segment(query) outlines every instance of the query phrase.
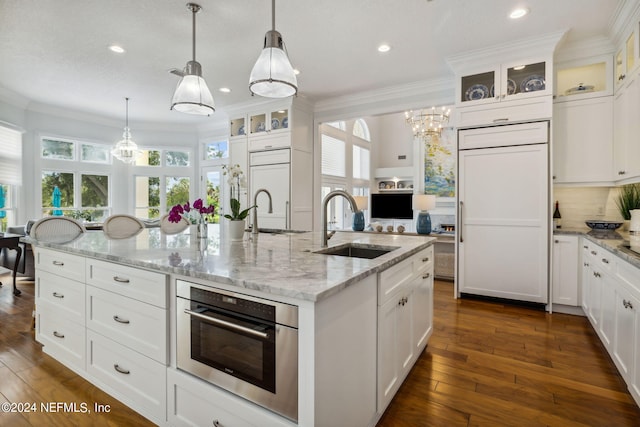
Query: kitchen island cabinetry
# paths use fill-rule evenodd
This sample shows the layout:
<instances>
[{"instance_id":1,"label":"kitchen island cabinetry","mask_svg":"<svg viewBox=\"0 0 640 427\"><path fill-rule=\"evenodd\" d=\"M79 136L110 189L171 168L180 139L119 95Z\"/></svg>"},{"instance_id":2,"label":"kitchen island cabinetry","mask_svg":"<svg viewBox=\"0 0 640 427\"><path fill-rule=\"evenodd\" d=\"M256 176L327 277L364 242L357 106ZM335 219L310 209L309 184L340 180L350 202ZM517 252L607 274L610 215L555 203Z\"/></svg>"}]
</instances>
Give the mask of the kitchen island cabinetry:
<instances>
[{"instance_id":1,"label":"kitchen island cabinetry","mask_svg":"<svg viewBox=\"0 0 640 427\"><path fill-rule=\"evenodd\" d=\"M378 322L379 296L384 293L390 301L407 289L405 307L412 308L401 314L403 344L403 370L386 399L391 398L425 346L432 330L433 296L433 237L340 232L331 237L331 245L359 244L385 248L389 251L373 259L321 254L321 233L264 233L243 242L231 243L224 234L209 233L209 240L192 240L189 231L176 235L163 235L159 229L146 229L130 239L108 240L101 232L87 232L71 244L53 244L28 239L48 260L70 257L85 264L78 287L83 290L86 309L80 335L87 341L81 355L87 361L75 370L89 381L159 425L302 426L348 425L372 426L379 420L386 406L378 404L378 340L384 333ZM241 299L270 300L296 306L298 310L297 360L298 364L298 414L282 416L269 409L269 403L253 403L248 396L242 397L183 365L178 366L178 338L176 284L179 280L227 291ZM45 279L51 265L36 273ZM46 315L47 305L45 300L37 310ZM55 313L48 318L54 324L59 316ZM45 342L45 351L56 348Z\"/></svg>"},{"instance_id":2,"label":"kitchen island cabinetry","mask_svg":"<svg viewBox=\"0 0 640 427\"><path fill-rule=\"evenodd\" d=\"M82 373L86 368L85 307L85 257L39 248L34 252L35 258L36 277L35 290L36 318L36 340L44 345L44 352L50 355L78 373Z\"/></svg>"},{"instance_id":3,"label":"kitchen island cabinetry","mask_svg":"<svg viewBox=\"0 0 640 427\"><path fill-rule=\"evenodd\" d=\"M640 270L622 258L587 238L583 238L583 309L626 383L636 403L640 406L640 316L638 312L640 305Z\"/></svg>"}]
</instances>

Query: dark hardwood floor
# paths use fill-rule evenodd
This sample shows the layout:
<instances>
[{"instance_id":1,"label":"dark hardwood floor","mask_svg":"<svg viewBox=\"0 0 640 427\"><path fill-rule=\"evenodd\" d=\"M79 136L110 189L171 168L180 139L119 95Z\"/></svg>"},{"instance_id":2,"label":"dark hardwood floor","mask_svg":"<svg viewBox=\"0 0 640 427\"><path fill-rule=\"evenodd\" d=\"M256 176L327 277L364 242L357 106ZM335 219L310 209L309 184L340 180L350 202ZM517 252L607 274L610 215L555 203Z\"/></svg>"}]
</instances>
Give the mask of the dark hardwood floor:
<instances>
[{"instance_id":1,"label":"dark hardwood floor","mask_svg":"<svg viewBox=\"0 0 640 427\"><path fill-rule=\"evenodd\" d=\"M379 427L408 426L640 426L640 410L633 401L615 367L585 317L557 314L550 315L530 309L472 300L453 300L452 283L437 281L435 287L435 329L427 347L379 423ZM153 424L92 385L42 352L31 328L31 313L33 306L33 282L20 281L21 297L12 296L10 275L1 275L0 300L0 404L7 402L36 404L37 412L8 413L0 411L0 426L149 426ZM110 405L110 413L92 414L67 412L45 413L41 411L40 403L57 403L86 403L92 410L94 404Z\"/></svg>"}]
</instances>

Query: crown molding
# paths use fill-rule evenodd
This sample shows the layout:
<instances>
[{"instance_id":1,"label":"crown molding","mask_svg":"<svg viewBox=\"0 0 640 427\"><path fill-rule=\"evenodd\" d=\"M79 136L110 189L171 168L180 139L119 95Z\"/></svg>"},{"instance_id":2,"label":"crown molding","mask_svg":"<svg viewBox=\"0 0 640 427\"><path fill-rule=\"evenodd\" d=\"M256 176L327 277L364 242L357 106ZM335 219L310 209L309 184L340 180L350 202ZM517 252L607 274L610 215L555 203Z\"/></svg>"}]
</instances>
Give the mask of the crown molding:
<instances>
[{"instance_id":1,"label":"crown molding","mask_svg":"<svg viewBox=\"0 0 640 427\"><path fill-rule=\"evenodd\" d=\"M615 51L615 46L611 38L606 36L598 36L588 39L571 42L561 43L558 47L554 55L554 61L558 62L562 62L587 58L604 55L612 55Z\"/></svg>"},{"instance_id":2,"label":"crown molding","mask_svg":"<svg viewBox=\"0 0 640 427\"><path fill-rule=\"evenodd\" d=\"M453 103L455 88L455 82L453 76L446 78L442 78L426 81L422 81L401 85L390 86L374 90L362 92L353 95L341 96L315 102L314 113L317 119L329 120L330 117L338 117L342 119L390 113L411 109L430 107L434 105L444 105Z\"/></svg>"},{"instance_id":3,"label":"crown molding","mask_svg":"<svg viewBox=\"0 0 640 427\"><path fill-rule=\"evenodd\" d=\"M640 0L624 0L619 3L617 8L612 17L609 26L609 33L615 44L616 45L620 44L631 26L635 25L634 22L640 12Z\"/></svg>"},{"instance_id":4,"label":"crown molding","mask_svg":"<svg viewBox=\"0 0 640 427\"><path fill-rule=\"evenodd\" d=\"M476 69L480 66L492 64L493 65L503 63L506 58L520 59L525 51L528 56L548 55L551 56L568 31L565 30L531 38L517 40L472 51L466 52L446 58L446 61L454 72L458 74L462 73L471 68Z\"/></svg>"}]
</instances>

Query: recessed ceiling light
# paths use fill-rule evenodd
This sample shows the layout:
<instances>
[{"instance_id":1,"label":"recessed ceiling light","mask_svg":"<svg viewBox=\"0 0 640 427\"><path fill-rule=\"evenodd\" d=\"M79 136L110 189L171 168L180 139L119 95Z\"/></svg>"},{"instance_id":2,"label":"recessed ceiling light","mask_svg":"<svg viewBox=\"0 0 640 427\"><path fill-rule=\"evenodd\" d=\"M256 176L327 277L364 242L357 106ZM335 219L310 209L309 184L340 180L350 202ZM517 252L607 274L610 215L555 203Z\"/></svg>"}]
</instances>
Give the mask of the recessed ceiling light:
<instances>
[{"instance_id":1,"label":"recessed ceiling light","mask_svg":"<svg viewBox=\"0 0 640 427\"><path fill-rule=\"evenodd\" d=\"M225 93L230 93L231 91L231 89L226 87L223 87L219 88L219 91Z\"/></svg>"},{"instance_id":2,"label":"recessed ceiling light","mask_svg":"<svg viewBox=\"0 0 640 427\"><path fill-rule=\"evenodd\" d=\"M382 44L377 47L378 52L384 53L390 51L391 48L390 45L386 44Z\"/></svg>"},{"instance_id":3,"label":"recessed ceiling light","mask_svg":"<svg viewBox=\"0 0 640 427\"><path fill-rule=\"evenodd\" d=\"M524 69L525 67L525 65L521 65L517 66L514 66L513 69L517 71L520 70Z\"/></svg>"},{"instance_id":4,"label":"recessed ceiling light","mask_svg":"<svg viewBox=\"0 0 640 427\"><path fill-rule=\"evenodd\" d=\"M125 51L125 49L119 45L113 44L108 47L109 49L110 50L115 53L124 53Z\"/></svg>"},{"instance_id":5,"label":"recessed ceiling light","mask_svg":"<svg viewBox=\"0 0 640 427\"><path fill-rule=\"evenodd\" d=\"M515 9L510 13L509 17L512 19L518 19L523 17L529 13L529 9L525 8L517 8L519 9Z\"/></svg>"},{"instance_id":6,"label":"recessed ceiling light","mask_svg":"<svg viewBox=\"0 0 640 427\"><path fill-rule=\"evenodd\" d=\"M299 70L296 68L294 68L293 71L295 75L299 75L300 74L300 70Z\"/></svg>"}]
</instances>

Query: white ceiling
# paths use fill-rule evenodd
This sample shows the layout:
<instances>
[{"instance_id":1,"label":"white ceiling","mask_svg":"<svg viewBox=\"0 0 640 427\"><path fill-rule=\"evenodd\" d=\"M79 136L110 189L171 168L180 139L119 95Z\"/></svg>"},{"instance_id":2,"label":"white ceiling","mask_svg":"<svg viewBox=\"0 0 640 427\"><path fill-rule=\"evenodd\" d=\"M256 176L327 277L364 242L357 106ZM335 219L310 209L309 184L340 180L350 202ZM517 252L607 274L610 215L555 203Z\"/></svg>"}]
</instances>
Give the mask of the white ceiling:
<instances>
[{"instance_id":1,"label":"white ceiling","mask_svg":"<svg viewBox=\"0 0 640 427\"><path fill-rule=\"evenodd\" d=\"M453 75L444 58L467 51L568 29L566 41L609 35L613 18L621 0L277 0L276 5L276 29L282 33L292 64L302 72L298 77L299 95L312 102L381 88L437 79ZM142 121L201 124L211 118L187 115L169 110L171 97L179 78L167 72L173 68L182 69L191 57L191 13L185 6L187 0L0 0L0 85L34 102L116 118L124 117L124 97L130 97L130 121ZM197 16L197 60L202 64L203 75L212 91L218 110L250 100L247 78L262 47L264 34L271 26L271 2L267 0L195 0L204 8ZM510 20L507 15L516 6L528 6L532 12L520 21ZM126 48L126 53L117 56L106 48L114 42ZM392 51L380 55L376 49L381 42L391 44ZM219 93L217 89L224 86L231 88L231 94Z\"/></svg>"}]
</instances>

